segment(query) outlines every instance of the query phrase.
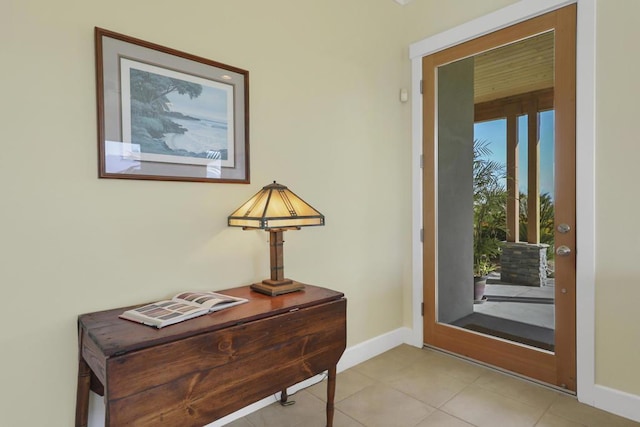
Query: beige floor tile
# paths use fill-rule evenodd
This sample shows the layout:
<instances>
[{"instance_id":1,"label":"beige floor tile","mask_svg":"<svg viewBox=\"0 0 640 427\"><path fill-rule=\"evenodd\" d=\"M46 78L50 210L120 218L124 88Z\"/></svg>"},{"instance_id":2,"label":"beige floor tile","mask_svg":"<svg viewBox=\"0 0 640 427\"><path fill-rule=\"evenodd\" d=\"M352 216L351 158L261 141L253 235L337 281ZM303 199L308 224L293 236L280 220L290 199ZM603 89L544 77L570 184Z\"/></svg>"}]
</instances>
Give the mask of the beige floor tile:
<instances>
[{"instance_id":1,"label":"beige floor tile","mask_svg":"<svg viewBox=\"0 0 640 427\"><path fill-rule=\"evenodd\" d=\"M549 409L549 413L567 419L580 423L590 427L635 427L640 426L640 423L635 422L578 402L576 398L565 396L558 396Z\"/></svg>"},{"instance_id":2,"label":"beige floor tile","mask_svg":"<svg viewBox=\"0 0 640 427\"><path fill-rule=\"evenodd\" d=\"M437 410L426 418L415 427L474 427L474 426L464 421L445 413L441 411Z\"/></svg>"},{"instance_id":3,"label":"beige floor tile","mask_svg":"<svg viewBox=\"0 0 640 427\"><path fill-rule=\"evenodd\" d=\"M441 406L470 384L460 379L442 372L427 361L421 361L399 371L400 377L388 383L388 385L436 408Z\"/></svg>"},{"instance_id":4,"label":"beige floor tile","mask_svg":"<svg viewBox=\"0 0 640 427\"><path fill-rule=\"evenodd\" d=\"M466 382L471 383L480 377L480 376L489 371L489 369L453 356L432 350L427 350L426 362L438 370L439 372L447 374Z\"/></svg>"},{"instance_id":5,"label":"beige floor tile","mask_svg":"<svg viewBox=\"0 0 640 427\"><path fill-rule=\"evenodd\" d=\"M508 375L493 371L487 371L474 382L474 384L491 391L529 405L542 408L546 410L560 393L551 389L536 384L525 380L515 378Z\"/></svg>"},{"instance_id":6,"label":"beige floor tile","mask_svg":"<svg viewBox=\"0 0 640 427\"><path fill-rule=\"evenodd\" d=\"M403 345L339 374L337 379L334 427L521 427L640 427L640 424L579 403L574 397L497 372L440 352ZM297 402L294 406L284 407L276 403L229 424L230 427L325 427L326 380L290 397Z\"/></svg>"},{"instance_id":7,"label":"beige floor tile","mask_svg":"<svg viewBox=\"0 0 640 427\"><path fill-rule=\"evenodd\" d=\"M239 419L234 421L230 423L225 425L225 427L255 427L245 418L241 418Z\"/></svg>"},{"instance_id":8,"label":"beige floor tile","mask_svg":"<svg viewBox=\"0 0 640 427\"><path fill-rule=\"evenodd\" d=\"M392 388L381 384L376 384L366 388L342 401L336 404L336 408L368 427L405 427L414 426L434 411L432 407Z\"/></svg>"},{"instance_id":9,"label":"beige floor tile","mask_svg":"<svg viewBox=\"0 0 640 427\"><path fill-rule=\"evenodd\" d=\"M375 380L352 369L349 369L338 374L336 381L336 389L334 402L338 402L369 386L374 384ZM308 388L307 391L326 402L327 390L327 378L325 380L315 385Z\"/></svg>"},{"instance_id":10,"label":"beige floor tile","mask_svg":"<svg viewBox=\"0 0 640 427\"><path fill-rule=\"evenodd\" d=\"M586 427L582 424L559 417L548 413L543 415L543 416L535 426L536 427Z\"/></svg>"},{"instance_id":11,"label":"beige floor tile","mask_svg":"<svg viewBox=\"0 0 640 427\"><path fill-rule=\"evenodd\" d=\"M369 377L379 381L386 382L396 379L400 370L415 363L420 363L428 357L429 350L415 347L403 344L351 368Z\"/></svg>"},{"instance_id":12,"label":"beige floor tile","mask_svg":"<svg viewBox=\"0 0 640 427\"><path fill-rule=\"evenodd\" d=\"M305 391L300 391L290 398L295 404L288 406L283 406L278 403L272 404L264 408L245 417L250 423L252 427L326 427L326 404L316 397ZM339 411L335 411L334 418L334 427L362 427L362 425Z\"/></svg>"},{"instance_id":13,"label":"beige floor tile","mask_svg":"<svg viewBox=\"0 0 640 427\"><path fill-rule=\"evenodd\" d=\"M384 352L383 354L368 360L353 367L352 369L360 373L378 381L385 382L393 381L399 377L398 372L403 368L407 367L412 363Z\"/></svg>"},{"instance_id":14,"label":"beige floor tile","mask_svg":"<svg viewBox=\"0 0 640 427\"><path fill-rule=\"evenodd\" d=\"M515 400L482 388L472 384L444 405L440 409L479 427L507 426L512 427L532 427L542 416L544 409L524 404Z\"/></svg>"},{"instance_id":15,"label":"beige floor tile","mask_svg":"<svg viewBox=\"0 0 640 427\"><path fill-rule=\"evenodd\" d=\"M403 344L383 353L388 357L395 360L399 363L407 364L408 365L420 360L426 357L429 350L421 348L414 347L406 344Z\"/></svg>"}]
</instances>

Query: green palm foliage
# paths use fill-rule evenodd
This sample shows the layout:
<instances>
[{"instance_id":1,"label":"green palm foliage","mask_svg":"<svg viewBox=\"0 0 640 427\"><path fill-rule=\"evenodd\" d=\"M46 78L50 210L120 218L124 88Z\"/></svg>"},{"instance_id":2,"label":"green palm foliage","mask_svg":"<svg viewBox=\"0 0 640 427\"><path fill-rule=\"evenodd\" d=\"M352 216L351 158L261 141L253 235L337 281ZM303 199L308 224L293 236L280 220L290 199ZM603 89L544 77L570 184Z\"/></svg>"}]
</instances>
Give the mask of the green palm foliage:
<instances>
[{"instance_id":1,"label":"green palm foliage","mask_svg":"<svg viewBox=\"0 0 640 427\"><path fill-rule=\"evenodd\" d=\"M490 159L492 153L489 142L484 140L474 140L473 151L473 206L474 214L473 237L473 268L474 276L483 276L496 269L501 251L502 242L506 240L506 207L507 195L504 183L506 179L505 165ZM551 260L554 256L554 203L552 197L547 193L542 193L540 197L540 242L550 246L547 252L547 259ZM528 242L527 234L528 215L526 194L519 193L519 241Z\"/></svg>"},{"instance_id":2,"label":"green palm foliage","mask_svg":"<svg viewBox=\"0 0 640 427\"><path fill-rule=\"evenodd\" d=\"M503 164L489 159L492 153L487 140L474 140L473 151L473 209L474 213L473 236L473 270L474 276L484 276L496 269L495 263L498 259L501 251L502 242L506 237L506 193L503 182L505 178L505 168Z\"/></svg>"}]
</instances>

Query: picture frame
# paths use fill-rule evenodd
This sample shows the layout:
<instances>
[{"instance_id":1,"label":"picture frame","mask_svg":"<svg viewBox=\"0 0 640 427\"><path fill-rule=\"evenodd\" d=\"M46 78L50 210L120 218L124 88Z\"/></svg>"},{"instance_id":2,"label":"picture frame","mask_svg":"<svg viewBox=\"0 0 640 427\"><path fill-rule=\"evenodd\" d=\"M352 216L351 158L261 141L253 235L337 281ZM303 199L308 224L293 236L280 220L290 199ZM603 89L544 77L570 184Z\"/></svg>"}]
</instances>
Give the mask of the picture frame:
<instances>
[{"instance_id":1,"label":"picture frame","mask_svg":"<svg viewBox=\"0 0 640 427\"><path fill-rule=\"evenodd\" d=\"M245 70L100 28L95 27L98 128L99 178L106 178L233 183L250 183L249 156L249 72Z\"/></svg>"}]
</instances>

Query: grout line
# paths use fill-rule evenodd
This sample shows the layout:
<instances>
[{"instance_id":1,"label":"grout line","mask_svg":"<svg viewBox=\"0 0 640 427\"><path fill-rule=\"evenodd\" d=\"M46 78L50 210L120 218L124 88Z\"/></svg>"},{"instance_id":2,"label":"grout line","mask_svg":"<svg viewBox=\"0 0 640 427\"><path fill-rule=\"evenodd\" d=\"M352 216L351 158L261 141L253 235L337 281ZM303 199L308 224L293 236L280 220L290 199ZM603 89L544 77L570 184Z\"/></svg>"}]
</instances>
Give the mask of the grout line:
<instances>
[{"instance_id":1,"label":"grout line","mask_svg":"<svg viewBox=\"0 0 640 427\"><path fill-rule=\"evenodd\" d=\"M542 413L538 418L533 425L534 427L538 425L547 412L551 404L549 404L549 405Z\"/></svg>"},{"instance_id":2,"label":"grout line","mask_svg":"<svg viewBox=\"0 0 640 427\"><path fill-rule=\"evenodd\" d=\"M257 426L249 420L247 416L241 418L238 420L244 420L252 427L260 427L258 426ZM238 421L237 419L236 421Z\"/></svg>"},{"instance_id":3,"label":"grout line","mask_svg":"<svg viewBox=\"0 0 640 427\"><path fill-rule=\"evenodd\" d=\"M346 417L350 419L359 425L366 427L366 425L357 420L341 410L334 406L334 422L335 420L335 413L337 413L339 412Z\"/></svg>"},{"instance_id":4,"label":"grout line","mask_svg":"<svg viewBox=\"0 0 640 427\"><path fill-rule=\"evenodd\" d=\"M478 427L477 425L463 419L456 415L449 413L444 410L442 410L438 409L442 412L467 424L474 427Z\"/></svg>"}]
</instances>

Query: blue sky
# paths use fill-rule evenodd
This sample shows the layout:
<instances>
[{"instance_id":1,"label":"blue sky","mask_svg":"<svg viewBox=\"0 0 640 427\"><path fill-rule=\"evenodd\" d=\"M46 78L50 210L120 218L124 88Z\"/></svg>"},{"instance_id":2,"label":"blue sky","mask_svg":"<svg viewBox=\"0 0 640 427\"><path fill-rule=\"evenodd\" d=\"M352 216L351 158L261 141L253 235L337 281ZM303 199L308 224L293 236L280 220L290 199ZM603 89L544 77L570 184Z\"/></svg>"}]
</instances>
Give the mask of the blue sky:
<instances>
[{"instance_id":1,"label":"blue sky","mask_svg":"<svg viewBox=\"0 0 640 427\"><path fill-rule=\"evenodd\" d=\"M540 113L540 181L541 193L549 193L554 199L554 113L552 110ZM491 159L506 165L506 119L484 122L474 124L474 139L489 141L492 152ZM518 121L519 147L519 186L520 192L527 193L527 116L521 116Z\"/></svg>"}]
</instances>

